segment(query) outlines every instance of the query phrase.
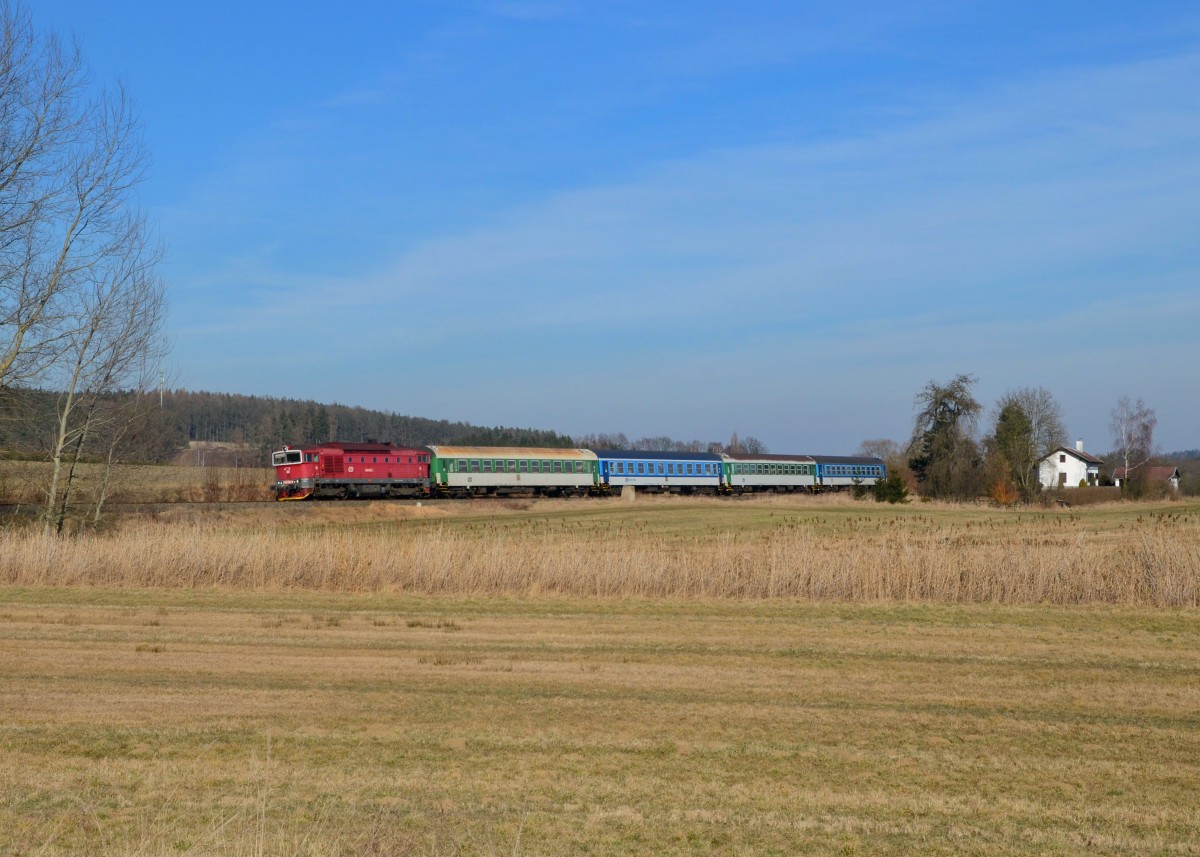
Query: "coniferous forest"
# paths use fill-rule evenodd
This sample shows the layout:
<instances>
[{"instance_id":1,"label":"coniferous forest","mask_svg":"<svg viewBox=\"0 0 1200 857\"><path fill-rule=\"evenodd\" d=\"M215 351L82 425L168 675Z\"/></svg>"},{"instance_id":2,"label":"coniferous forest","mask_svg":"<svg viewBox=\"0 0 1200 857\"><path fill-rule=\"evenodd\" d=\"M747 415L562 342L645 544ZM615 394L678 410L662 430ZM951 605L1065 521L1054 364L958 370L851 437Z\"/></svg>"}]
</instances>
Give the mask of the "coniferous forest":
<instances>
[{"instance_id":1,"label":"coniferous forest","mask_svg":"<svg viewBox=\"0 0 1200 857\"><path fill-rule=\"evenodd\" d=\"M528 428L488 427L335 404L234 394L176 390L163 392L160 405L157 393L145 401L137 433L137 441L126 460L167 463L194 442L245 445L258 459L255 463L266 466L270 452L284 445L327 440L356 441L376 440L404 445L459 444L572 447L572 439L551 431ZM58 394L44 391L13 390L4 392L5 400L0 406L0 448L11 454L38 456L48 448ZM97 454L105 438L96 435Z\"/></svg>"}]
</instances>

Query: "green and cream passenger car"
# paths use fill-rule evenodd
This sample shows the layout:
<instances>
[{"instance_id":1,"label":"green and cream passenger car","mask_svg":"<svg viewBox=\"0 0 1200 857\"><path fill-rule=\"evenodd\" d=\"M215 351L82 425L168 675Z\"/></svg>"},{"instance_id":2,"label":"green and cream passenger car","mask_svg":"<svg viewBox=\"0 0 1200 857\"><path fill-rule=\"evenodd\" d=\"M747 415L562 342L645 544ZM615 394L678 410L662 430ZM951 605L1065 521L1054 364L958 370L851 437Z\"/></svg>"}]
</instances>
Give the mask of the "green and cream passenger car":
<instances>
[{"instance_id":1,"label":"green and cream passenger car","mask_svg":"<svg viewBox=\"0 0 1200 857\"><path fill-rule=\"evenodd\" d=\"M584 449L456 446L428 446L433 454L430 470L431 489L436 494L458 496L531 493L553 496L571 496L594 492L597 484L597 455Z\"/></svg>"},{"instance_id":2,"label":"green and cream passenger car","mask_svg":"<svg viewBox=\"0 0 1200 857\"><path fill-rule=\"evenodd\" d=\"M722 454L727 490L733 493L815 491L818 484L817 463L813 457L800 455L755 454Z\"/></svg>"}]
</instances>

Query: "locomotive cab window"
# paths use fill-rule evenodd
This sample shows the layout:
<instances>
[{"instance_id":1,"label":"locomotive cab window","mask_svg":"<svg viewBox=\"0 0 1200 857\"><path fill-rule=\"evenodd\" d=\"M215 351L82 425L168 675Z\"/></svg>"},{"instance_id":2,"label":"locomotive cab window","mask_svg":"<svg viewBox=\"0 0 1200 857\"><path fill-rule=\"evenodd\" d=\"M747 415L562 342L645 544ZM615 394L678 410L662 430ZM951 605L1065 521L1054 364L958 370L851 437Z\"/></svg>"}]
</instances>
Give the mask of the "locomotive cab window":
<instances>
[{"instance_id":1,"label":"locomotive cab window","mask_svg":"<svg viewBox=\"0 0 1200 857\"><path fill-rule=\"evenodd\" d=\"M273 466L278 466L301 463L302 459L302 455L300 451L296 450L286 450L273 453L272 458L272 462Z\"/></svg>"}]
</instances>

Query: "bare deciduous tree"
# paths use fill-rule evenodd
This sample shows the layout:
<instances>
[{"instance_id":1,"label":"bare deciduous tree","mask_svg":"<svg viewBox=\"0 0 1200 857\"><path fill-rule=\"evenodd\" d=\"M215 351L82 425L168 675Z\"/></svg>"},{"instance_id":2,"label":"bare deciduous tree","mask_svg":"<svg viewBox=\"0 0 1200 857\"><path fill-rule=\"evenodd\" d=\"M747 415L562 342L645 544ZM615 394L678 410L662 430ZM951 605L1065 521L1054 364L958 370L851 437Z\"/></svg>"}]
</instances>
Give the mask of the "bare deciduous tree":
<instances>
[{"instance_id":1,"label":"bare deciduous tree","mask_svg":"<svg viewBox=\"0 0 1200 857\"><path fill-rule=\"evenodd\" d=\"M59 531L70 502L76 464L99 426L116 415L106 407L105 395L142 386L149 362L162 355L163 291L153 272L159 255L149 244L146 224L132 204L132 190L143 178L146 157L132 108L123 90L99 90L90 83L76 45L66 46L52 34L39 33L19 3L0 0L0 389L41 386L61 393L50 452L54 465L46 506L46 528Z\"/></svg>"},{"instance_id":2,"label":"bare deciduous tree","mask_svg":"<svg viewBox=\"0 0 1200 857\"><path fill-rule=\"evenodd\" d=\"M1047 389L1026 387L1006 392L997 402L993 431L988 440L989 446L1008 464L1013 482L1023 495L1028 496L1034 492L1038 482L1038 465L1042 458L1067 443L1067 432L1063 421L1061 407Z\"/></svg>"},{"instance_id":3,"label":"bare deciduous tree","mask_svg":"<svg viewBox=\"0 0 1200 857\"><path fill-rule=\"evenodd\" d=\"M1114 441L1114 453L1122 462L1125 485L1137 481L1138 470L1150 460L1154 454L1153 434L1157 424L1156 413L1139 398L1132 403L1128 396L1123 395L1118 400L1111 413L1111 429Z\"/></svg>"},{"instance_id":4,"label":"bare deciduous tree","mask_svg":"<svg viewBox=\"0 0 1200 857\"><path fill-rule=\"evenodd\" d=\"M868 439L861 442L857 454L864 456L876 457L890 463L892 460L900 458L903 454L903 449L896 441L886 438Z\"/></svg>"},{"instance_id":5,"label":"bare deciduous tree","mask_svg":"<svg viewBox=\"0 0 1200 857\"><path fill-rule=\"evenodd\" d=\"M127 389L141 394L153 384L154 371L165 350L161 335L165 306L162 285L153 274L159 253L146 247L145 229L140 220L129 220L118 244L114 243L108 265L88 271L90 275L77 289L76 326L64 333L64 358L56 366L60 373L53 377L54 387L60 391L51 460L53 464L47 499L46 529L61 533L69 508L78 465L89 441L99 432L120 439L124 433L118 420L129 415L114 394Z\"/></svg>"},{"instance_id":6,"label":"bare deciduous tree","mask_svg":"<svg viewBox=\"0 0 1200 857\"><path fill-rule=\"evenodd\" d=\"M56 355L62 334L59 322L71 311L69 291L76 265L85 264L87 239L93 230L104 232L106 215L112 212L112 194L104 194L105 176L88 172L102 164L88 155L99 106L86 100L86 78L77 47L65 47L55 36L40 37L26 12L6 0L0 3L0 388L37 380Z\"/></svg>"},{"instance_id":7,"label":"bare deciduous tree","mask_svg":"<svg viewBox=\"0 0 1200 857\"><path fill-rule=\"evenodd\" d=\"M741 448L746 454L759 455L767 454L769 451L765 443L753 436L747 436L741 440Z\"/></svg>"}]
</instances>

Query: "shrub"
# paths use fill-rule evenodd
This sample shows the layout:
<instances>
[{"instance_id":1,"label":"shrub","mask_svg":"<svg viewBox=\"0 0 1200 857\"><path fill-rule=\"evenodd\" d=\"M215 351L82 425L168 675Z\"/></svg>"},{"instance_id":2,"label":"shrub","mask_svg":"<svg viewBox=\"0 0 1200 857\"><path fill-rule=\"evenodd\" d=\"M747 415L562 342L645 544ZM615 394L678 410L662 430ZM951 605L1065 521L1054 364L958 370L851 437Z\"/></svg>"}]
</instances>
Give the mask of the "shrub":
<instances>
[{"instance_id":1,"label":"shrub","mask_svg":"<svg viewBox=\"0 0 1200 857\"><path fill-rule=\"evenodd\" d=\"M884 480L877 481L873 488L872 492L877 502L886 502L894 504L908 502L908 487L905 480L901 474L892 471Z\"/></svg>"},{"instance_id":2,"label":"shrub","mask_svg":"<svg viewBox=\"0 0 1200 857\"><path fill-rule=\"evenodd\" d=\"M1015 503L1019 498L1020 494L1016 488L1008 478L1000 479L993 483L989 490L989 497L1000 506L1009 506Z\"/></svg>"}]
</instances>

